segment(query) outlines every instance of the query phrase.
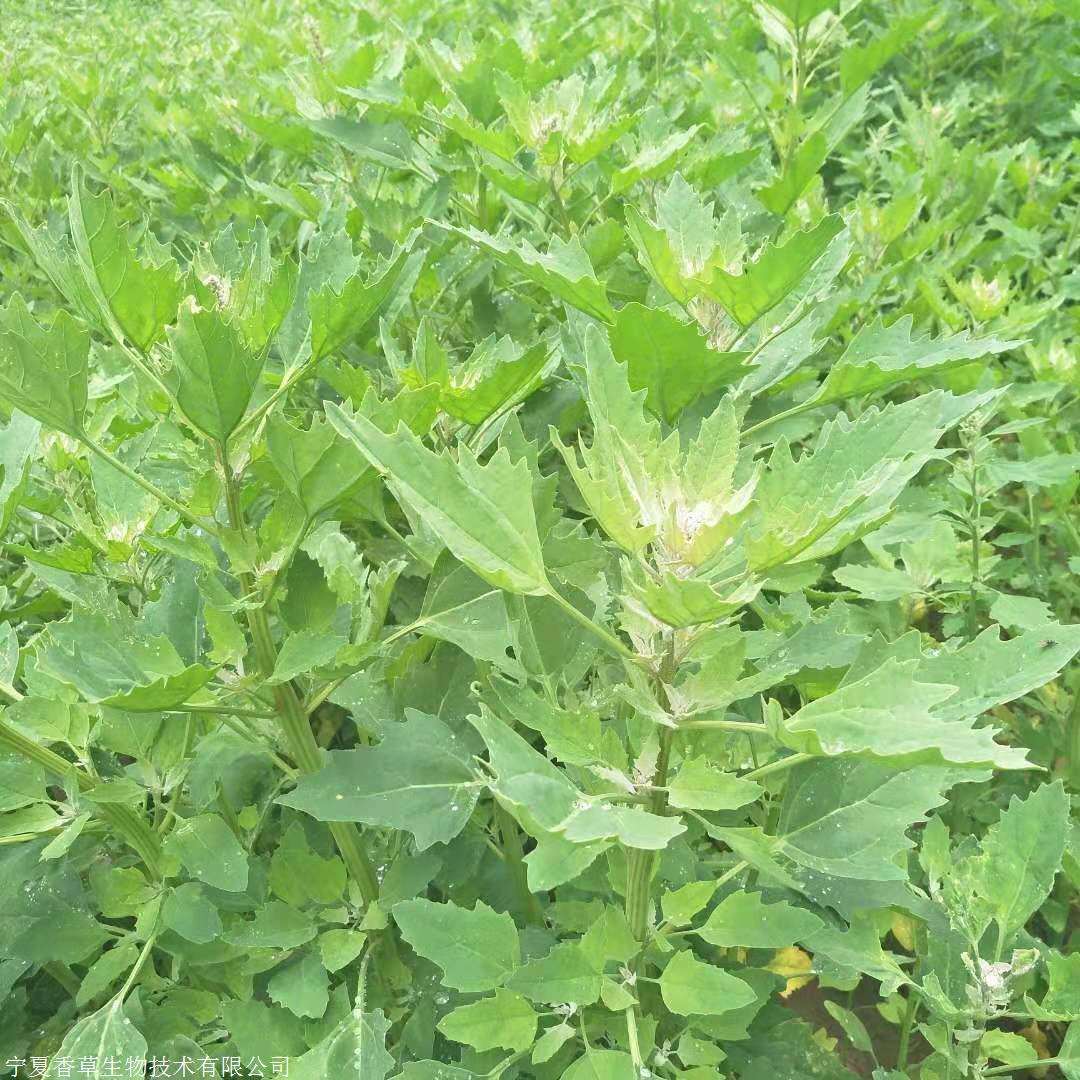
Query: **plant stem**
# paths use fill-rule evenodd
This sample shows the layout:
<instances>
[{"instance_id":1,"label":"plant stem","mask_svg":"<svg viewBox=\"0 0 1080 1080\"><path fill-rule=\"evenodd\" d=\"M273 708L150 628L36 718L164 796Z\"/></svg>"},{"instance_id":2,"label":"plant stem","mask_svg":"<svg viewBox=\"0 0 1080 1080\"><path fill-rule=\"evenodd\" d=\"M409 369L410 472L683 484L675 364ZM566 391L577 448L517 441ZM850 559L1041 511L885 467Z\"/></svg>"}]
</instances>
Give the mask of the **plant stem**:
<instances>
[{"instance_id":1,"label":"plant stem","mask_svg":"<svg viewBox=\"0 0 1080 1080\"><path fill-rule=\"evenodd\" d=\"M768 730L765 725L759 723L738 721L720 720L701 720L695 721L682 721L679 725L679 730L720 730L763 735L769 735Z\"/></svg>"},{"instance_id":2,"label":"plant stem","mask_svg":"<svg viewBox=\"0 0 1080 1080\"><path fill-rule=\"evenodd\" d=\"M756 780L767 775L787 770L805 761L811 760L813 755L802 753L797 753L777 760L743 775L740 779Z\"/></svg>"},{"instance_id":3,"label":"plant stem","mask_svg":"<svg viewBox=\"0 0 1080 1080\"><path fill-rule=\"evenodd\" d=\"M152 877L159 880L163 875L161 848L156 835L150 826L137 811L119 804L99 803L94 806L95 813L105 821L142 859ZM28 738L4 721L0 719L0 745L39 765L54 775L73 780L80 791L90 791L99 782L88 773L50 749Z\"/></svg>"},{"instance_id":4,"label":"plant stem","mask_svg":"<svg viewBox=\"0 0 1080 1080\"><path fill-rule=\"evenodd\" d=\"M76 996L81 988L81 980L63 961L52 961L44 964L41 968L66 990L72 997Z\"/></svg>"},{"instance_id":5,"label":"plant stem","mask_svg":"<svg viewBox=\"0 0 1080 1080\"><path fill-rule=\"evenodd\" d=\"M651 881L659 853L651 850L630 849L627 853L626 917L636 941L644 942L647 936L651 911ZM667 805L666 789L674 729L664 727L659 733L659 747L648 811L657 815L664 815ZM657 695L663 708L670 709L666 687L671 684L675 673L675 649L674 634L670 634L657 677Z\"/></svg>"},{"instance_id":6,"label":"plant stem","mask_svg":"<svg viewBox=\"0 0 1080 1080\"><path fill-rule=\"evenodd\" d=\"M655 82L656 92L659 97L662 79L664 62L662 10L661 0L653 0L652 9L654 36L655 60Z\"/></svg>"},{"instance_id":7,"label":"plant stem","mask_svg":"<svg viewBox=\"0 0 1080 1080\"><path fill-rule=\"evenodd\" d=\"M496 799L494 815L500 839L501 849L518 891L529 923L541 927L546 925L545 916L536 895L529 889L526 869L523 859L523 850L517 824L512 816Z\"/></svg>"},{"instance_id":8,"label":"plant stem","mask_svg":"<svg viewBox=\"0 0 1080 1080\"><path fill-rule=\"evenodd\" d=\"M897 1061L896 1068L898 1072L905 1072L907 1067L910 1044L910 1038L920 1002L917 994L909 993L905 1012L902 1018L897 1054Z\"/></svg>"},{"instance_id":9,"label":"plant stem","mask_svg":"<svg viewBox=\"0 0 1080 1080\"><path fill-rule=\"evenodd\" d=\"M1068 780L1071 786L1080 788L1080 686L1078 686L1068 720L1067 771Z\"/></svg>"},{"instance_id":10,"label":"plant stem","mask_svg":"<svg viewBox=\"0 0 1080 1080\"><path fill-rule=\"evenodd\" d=\"M596 623L567 600L552 587L546 594L564 610L568 615L600 640L614 653L624 659L636 663L641 663L641 658L624 644L613 634L605 628Z\"/></svg>"},{"instance_id":11,"label":"plant stem","mask_svg":"<svg viewBox=\"0 0 1080 1080\"><path fill-rule=\"evenodd\" d=\"M293 758L302 773L317 773L323 765L322 753L312 731L305 708L292 684L286 682L273 686L275 713L286 734ZM329 827L338 849L366 904L376 902L378 895L378 882L373 868L364 850L354 822L329 822ZM254 646L258 668L264 678L269 677L277 664L277 653L266 607L248 607L246 615ZM227 508L231 527L242 534L245 526L240 501L239 485L224 453L218 455L223 468ZM242 593L249 596L255 593L254 581L249 573L238 573Z\"/></svg>"},{"instance_id":12,"label":"plant stem","mask_svg":"<svg viewBox=\"0 0 1080 1080\"><path fill-rule=\"evenodd\" d=\"M986 1077L995 1076L1005 1076L1016 1070L1023 1070L1047 1067L1074 1061L1073 1057L1068 1059L1057 1057L1050 1057L1015 1065L1004 1065L983 1070L982 1076Z\"/></svg>"},{"instance_id":13,"label":"plant stem","mask_svg":"<svg viewBox=\"0 0 1080 1080\"><path fill-rule=\"evenodd\" d=\"M159 933L155 929L149 936L136 960L134 965L118 995L119 999L123 1001L134 986L135 982L149 958Z\"/></svg>"}]
</instances>

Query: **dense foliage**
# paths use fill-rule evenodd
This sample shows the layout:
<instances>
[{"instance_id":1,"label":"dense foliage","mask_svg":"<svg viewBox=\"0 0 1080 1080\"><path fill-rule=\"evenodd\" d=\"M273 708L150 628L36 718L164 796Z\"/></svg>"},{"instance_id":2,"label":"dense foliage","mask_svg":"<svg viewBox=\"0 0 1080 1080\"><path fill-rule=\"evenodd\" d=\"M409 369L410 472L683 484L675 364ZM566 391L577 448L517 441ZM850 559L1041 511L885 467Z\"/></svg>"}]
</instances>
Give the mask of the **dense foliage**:
<instances>
[{"instance_id":1,"label":"dense foliage","mask_svg":"<svg viewBox=\"0 0 1080 1080\"><path fill-rule=\"evenodd\" d=\"M544 2L10 2L0 41L0 973L0 1072L10 1075L134 1075L139 1061L314 1080L719 1080L949 1080L1011 1075L1080 1078L1080 679L1078 332L1080 10L1074 0Z\"/></svg>"}]
</instances>

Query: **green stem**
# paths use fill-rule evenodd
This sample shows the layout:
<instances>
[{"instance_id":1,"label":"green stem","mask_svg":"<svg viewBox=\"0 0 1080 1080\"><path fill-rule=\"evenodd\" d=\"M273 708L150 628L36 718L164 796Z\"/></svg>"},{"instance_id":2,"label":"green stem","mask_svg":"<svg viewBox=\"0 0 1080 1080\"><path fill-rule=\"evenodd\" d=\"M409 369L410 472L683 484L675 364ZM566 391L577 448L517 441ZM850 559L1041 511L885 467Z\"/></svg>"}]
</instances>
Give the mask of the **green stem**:
<instances>
[{"instance_id":1,"label":"green stem","mask_svg":"<svg viewBox=\"0 0 1080 1080\"><path fill-rule=\"evenodd\" d=\"M520 834L516 821L502 805L495 801L495 815L502 852L515 883L529 923L539 927L546 926L545 917L537 896L529 889Z\"/></svg>"},{"instance_id":2,"label":"green stem","mask_svg":"<svg viewBox=\"0 0 1080 1080\"><path fill-rule=\"evenodd\" d=\"M1073 1063L1076 1059L1070 1058L1050 1057L1015 1065L1006 1065L990 1068L983 1071L982 1076L986 1077L995 1076L1005 1076L1017 1070L1023 1070L1047 1067L1060 1064Z\"/></svg>"},{"instance_id":3,"label":"green stem","mask_svg":"<svg viewBox=\"0 0 1080 1080\"><path fill-rule=\"evenodd\" d=\"M139 975L148 961L159 932L155 930L148 937L134 965L118 995L122 1002L133 987Z\"/></svg>"},{"instance_id":4,"label":"green stem","mask_svg":"<svg viewBox=\"0 0 1080 1080\"><path fill-rule=\"evenodd\" d=\"M633 1066L636 1074L643 1075L644 1063L641 1053L635 1006L631 1006L625 1010L628 1035L628 1039Z\"/></svg>"},{"instance_id":5,"label":"green stem","mask_svg":"<svg viewBox=\"0 0 1080 1080\"><path fill-rule=\"evenodd\" d=\"M645 942L648 933L651 910L651 881L658 858L658 852L631 848L627 853L626 917L636 941ZM671 752L675 730L667 727L661 729L659 736L659 748L648 809L652 814L663 815L667 808L667 795L666 788ZM675 673L675 646L673 633L669 637L657 677L657 694L662 708L670 708L666 687L671 684Z\"/></svg>"},{"instance_id":6,"label":"green stem","mask_svg":"<svg viewBox=\"0 0 1080 1080\"><path fill-rule=\"evenodd\" d=\"M160 844L151 827L137 811L119 804L101 803L94 806L95 811L142 859L152 877L159 880L163 875ZM0 719L0 746L38 764L51 774L73 780L80 791L89 791L99 783L90 774L48 748L28 738L4 721Z\"/></svg>"},{"instance_id":7,"label":"green stem","mask_svg":"<svg viewBox=\"0 0 1080 1080\"><path fill-rule=\"evenodd\" d=\"M896 1070L902 1073L906 1071L908 1061L911 1035L920 1002L917 994L909 992L905 1012L902 1019L898 1045Z\"/></svg>"},{"instance_id":8,"label":"green stem","mask_svg":"<svg viewBox=\"0 0 1080 1080\"><path fill-rule=\"evenodd\" d=\"M654 36L655 60L655 80L656 92L659 97L661 86L664 62L662 13L661 0L653 0L652 9Z\"/></svg>"},{"instance_id":9,"label":"green stem","mask_svg":"<svg viewBox=\"0 0 1080 1080\"><path fill-rule=\"evenodd\" d=\"M679 723L679 730L720 730L763 735L769 735L768 729L763 724L751 722L720 720L691 720Z\"/></svg>"},{"instance_id":10,"label":"green stem","mask_svg":"<svg viewBox=\"0 0 1080 1080\"><path fill-rule=\"evenodd\" d=\"M76 996L81 988L81 980L63 961L52 961L43 965L42 969L66 990L72 997Z\"/></svg>"},{"instance_id":11,"label":"green stem","mask_svg":"<svg viewBox=\"0 0 1080 1080\"><path fill-rule=\"evenodd\" d=\"M147 492L178 515L189 524L213 536L219 536L219 531L215 526L200 519L180 503L125 464L118 458L84 433L80 438L86 446L128 479Z\"/></svg>"},{"instance_id":12,"label":"green stem","mask_svg":"<svg viewBox=\"0 0 1080 1080\"><path fill-rule=\"evenodd\" d=\"M641 658L608 630L596 623L562 596L552 587L546 594L573 619L604 643L610 650L623 659L636 663L641 663Z\"/></svg>"},{"instance_id":13,"label":"green stem","mask_svg":"<svg viewBox=\"0 0 1080 1080\"><path fill-rule=\"evenodd\" d=\"M293 758L302 773L311 774L319 771L323 764L322 754L314 735L304 706L291 683L281 683L273 687L275 713L285 732ZM330 822L329 827L339 851L366 904L377 901L379 888L374 870L363 848L355 824L351 822ZM268 614L264 606L247 608L247 619L255 650L257 664L262 677L267 679L276 667L277 655ZM245 526L241 507L239 486L225 454L220 455L225 480L226 503L231 527L242 533ZM255 595L255 584L249 572L239 572L240 588L244 595Z\"/></svg>"},{"instance_id":14,"label":"green stem","mask_svg":"<svg viewBox=\"0 0 1080 1080\"><path fill-rule=\"evenodd\" d=\"M1071 787L1080 788L1080 686L1078 686L1068 720L1067 774Z\"/></svg>"},{"instance_id":15,"label":"green stem","mask_svg":"<svg viewBox=\"0 0 1080 1080\"><path fill-rule=\"evenodd\" d=\"M768 775L786 770L813 758L813 754L797 753L777 760L743 775L740 779L756 780Z\"/></svg>"},{"instance_id":16,"label":"green stem","mask_svg":"<svg viewBox=\"0 0 1080 1080\"><path fill-rule=\"evenodd\" d=\"M191 713L215 715L224 715L257 719L277 719L277 714L273 712L217 704L213 705L187 704L183 706L162 710L166 713L178 713L182 714Z\"/></svg>"}]
</instances>

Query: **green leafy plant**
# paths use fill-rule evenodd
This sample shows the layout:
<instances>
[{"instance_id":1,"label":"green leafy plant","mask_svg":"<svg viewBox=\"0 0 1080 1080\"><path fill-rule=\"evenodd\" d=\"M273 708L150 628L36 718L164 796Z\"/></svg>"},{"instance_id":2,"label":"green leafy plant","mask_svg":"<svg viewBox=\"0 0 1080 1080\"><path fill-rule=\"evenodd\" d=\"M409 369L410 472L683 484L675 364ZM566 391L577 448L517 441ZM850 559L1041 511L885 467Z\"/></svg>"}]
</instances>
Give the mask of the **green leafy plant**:
<instances>
[{"instance_id":1,"label":"green leafy plant","mask_svg":"<svg viewBox=\"0 0 1080 1080\"><path fill-rule=\"evenodd\" d=\"M120 1L75 13L72 25L116 64L68 58L42 4L28 4L8 66L48 103L12 89L0 101L5 301L0 308L0 697L0 1045L6 1073L106 1075L127 1060L236 1062L237 1073L373 1080L757 1080L763 1076L935 1080L1080 1071L1078 950L1080 690L1070 665L1080 651L1075 406L1075 116L1062 104L1076 80L1066 5L730 4L721 20L699 3L604 8L574 0L513 16L482 0L377 11L337 2L201 14L218 28L195 39L182 7Z\"/></svg>"}]
</instances>

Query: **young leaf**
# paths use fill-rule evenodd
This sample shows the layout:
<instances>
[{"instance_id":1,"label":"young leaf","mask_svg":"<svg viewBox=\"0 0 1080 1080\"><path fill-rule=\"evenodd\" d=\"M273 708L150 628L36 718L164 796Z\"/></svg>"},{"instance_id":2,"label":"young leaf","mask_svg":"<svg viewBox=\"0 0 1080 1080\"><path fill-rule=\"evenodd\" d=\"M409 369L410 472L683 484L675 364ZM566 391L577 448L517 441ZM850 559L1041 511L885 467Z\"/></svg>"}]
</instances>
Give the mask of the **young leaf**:
<instances>
[{"instance_id":1,"label":"young leaf","mask_svg":"<svg viewBox=\"0 0 1080 1080\"><path fill-rule=\"evenodd\" d=\"M502 263L572 306L604 322L611 323L614 319L614 312L608 301L605 287L598 281L587 254L576 236L566 243L554 236L547 253L537 252L528 241L523 241L519 246L471 227L465 228L443 226L447 231L455 233L493 255Z\"/></svg>"},{"instance_id":2,"label":"young leaf","mask_svg":"<svg viewBox=\"0 0 1080 1080\"><path fill-rule=\"evenodd\" d=\"M188 818L179 823L166 839L164 846L166 852L175 856L192 877L216 888L231 892L240 892L248 886L248 856L234 834L220 817L211 813Z\"/></svg>"},{"instance_id":3,"label":"young leaf","mask_svg":"<svg viewBox=\"0 0 1080 1080\"><path fill-rule=\"evenodd\" d=\"M717 267L706 270L698 280L701 291L719 304L743 327L748 327L778 304L795 289L843 228L843 220L837 215L832 215L821 220L814 228L797 233L782 246L768 246L736 276Z\"/></svg>"},{"instance_id":4,"label":"young leaf","mask_svg":"<svg viewBox=\"0 0 1080 1080\"><path fill-rule=\"evenodd\" d=\"M1039 908L1050 893L1063 856L1070 803L1061 781L1040 786L1023 800L1016 796L980 842L981 852L972 865L974 903L984 921L994 920L998 928L999 943L1005 946Z\"/></svg>"},{"instance_id":5,"label":"young leaf","mask_svg":"<svg viewBox=\"0 0 1080 1080\"><path fill-rule=\"evenodd\" d=\"M61 310L47 328L41 327L30 313L20 294L16 293L0 312L0 395L13 405L47 426L76 438L82 436L88 395L87 363L90 340L88 332Z\"/></svg>"},{"instance_id":6,"label":"young leaf","mask_svg":"<svg viewBox=\"0 0 1080 1080\"><path fill-rule=\"evenodd\" d=\"M171 377L176 397L187 418L208 437L223 445L243 417L262 370L264 356L249 350L236 324L215 309L193 311L185 305L180 311L175 327L170 327L168 332L174 363Z\"/></svg>"},{"instance_id":7,"label":"young leaf","mask_svg":"<svg viewBox=\"0 0 1080 1080\"><path fill-rule=\"evenodd\" d=\"M386 435L360 413L349 413L337 405L327 404L327 415L339 433L353 441L376 469L386 474L393 489L431 528L455 556L490 583L511 592L542 595L552 591L546 575L531 494L531 474L523 458L513 463L504 448L498 451L484 466L462 445L458 462L429 450L402 425L393 435Z\"/></svg>"},{"instance_id":8,"label":"young leaf","mask_svg":"<svg viewBox=\"0 0 1080 1080\"><path fill-rule=\"evenodd\" d=\"M743 362L748 353L742 352L721 352L712 347L696 325L679 319L666 310L630 303L619 309L610 333L610 344L615 360L626 365L628 383L632 391L647 390L646 407L668 424L673 424L685 408L699 399L739 380L746 372Z\"/></svg>"},{"instance_id":9,"label":"young leaf","mask_svg":"<svg viewBox=\"0 0 1080 1080\"><path fill-rule=\"evenodd\" d=\"M86 187L81 169L77 167L72 170L71 191L68 201L70 228L81 271L107 323L114 323L140 351L147 352L162 336L165 326L174 320L183 292L183 281L174 259L164 251L155 251L157 262L139 258L131 245L128 231L118 221L111 194L107 190L93 197ZM149 233L145 247L150 250L160 247Z\"/></svg>"}]
</instances>

